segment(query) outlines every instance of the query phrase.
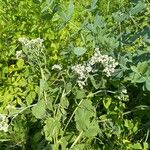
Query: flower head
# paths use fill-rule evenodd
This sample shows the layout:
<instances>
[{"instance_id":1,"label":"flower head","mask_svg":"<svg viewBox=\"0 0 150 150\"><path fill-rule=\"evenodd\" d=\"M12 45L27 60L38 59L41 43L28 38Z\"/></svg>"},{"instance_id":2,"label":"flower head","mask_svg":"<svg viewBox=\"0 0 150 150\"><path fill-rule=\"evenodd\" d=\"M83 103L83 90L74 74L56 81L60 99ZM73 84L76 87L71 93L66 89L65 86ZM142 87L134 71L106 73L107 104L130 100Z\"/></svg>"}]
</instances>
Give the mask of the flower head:
<instances>
[{"instance_id":1,"label":"flower head","mask_svg":"<svg viewBox=\"0 0 150 150\"><path fill-rule=\"evenodd\" d=\"M61 65L58 65L56 64L52 66L52 70L62 70L62 69Z\"/></svg>"}]
</instances>

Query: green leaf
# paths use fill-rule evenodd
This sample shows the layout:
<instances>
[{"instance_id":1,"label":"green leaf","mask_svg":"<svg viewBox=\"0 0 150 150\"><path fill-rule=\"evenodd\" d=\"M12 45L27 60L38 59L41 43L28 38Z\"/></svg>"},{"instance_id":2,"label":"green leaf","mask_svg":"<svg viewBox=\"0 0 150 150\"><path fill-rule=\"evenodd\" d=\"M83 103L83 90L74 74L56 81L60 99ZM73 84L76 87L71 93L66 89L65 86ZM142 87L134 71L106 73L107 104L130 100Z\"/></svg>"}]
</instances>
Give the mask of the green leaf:
<instances>
[{"instance_id":1,"label":"green leaf","mask_svg":"<svg viewBox=\"0 0 150 150\"><path fill-rule=\"evenodd\" d=\"M75 47L73 51L77 56L81 56L86 52L86 48L80 47Z\"/></svg>"},{"instance_id":2,"label":"green leaf","mask_svg":"<svg viewBox=\"0 0 150 150\"><path fill-rule=\"evenodd\" d=\"M36 93L33 91L32 91L27 95L26 99L27 105L33 104L32 103L36 96Z\"/></svg>"},{"instance_id":3,"label":"green leaf","mask_svg":"<svg viewBox=\"0 0 150 150\"><path fill-rule=\"evenodd\" d=\"M145 85L147 90L150 91L150 81L146 81Z\"/></svg>"},{"instance_id":4,"label":"green leaf","mask_svg":"<svg viewBox=\"0 0 150 150\"><path fill-rule=\"evenodd\" d=\"M111 103L111 98L108 97L104 99L103 102L105 108L108 109Z\"/></svg>"},{"instance_id":5,"label":"green leaf","mask_svg":"<svg viewBox=\"0 0 150 150\"><path fill-rule=\"evenodd\" d=\"M54 98L51 96L50 95L47 99L46 108L52 111L53 111L53 104Z\"/></svg>"},{"instance_id":6,"label":"green leaf","mask_svg":"<svg viewBox=\"0 0 150 150\"><path fill-rule=\"evenodd\" d=\"M62 12L64 11L60 12L60 16L62 20L63 18L64 24L61 26L65 26L63 25L65 24L70 20L72 16L74 11L74 7L73 0L70 0L70 2L67 9L67 12L66 13Z\"/></svg>"},{"instance_id":7,"label":"green leaf","mask_svg":"<svg viewBox=\"0 0 150 150\"><path fill-rule=\"evenodd\" d=\"M113 13L112 15L117 22L121 22L127 19L128 17L128 15L120 13L121 12L115 12L117 13Z\"/></svg>"},{"instance_id":8,"label":"green leaf","mask_svg":"<svg viewBox=\"0 0 150 150\"><path fill-rule=\"evenodd\" d=\"M143 144L144 148L143 150L147 150L149 146L148 147L148 143L144 142Z\"/></svg>"},{"instance_id":9,"label":"green leaf","mask_svg":"<svg viewBox=\"0 0 150 150\"><path fill-rule=\"evenodd\" d=\"M143 2L139 2L129 13L131 14L129 15L134 15L138 13L143 11L145 7L145 4Z\"/></svg>"},{"instance_id":10,"label":"green leaf","mask_svg":"<svg viewBox=\"0 0 150 150\"><path fill-rule=\"evenodd\" d=\"M17 62L17 67L21 69L22 67L23 69L24 64L24 60L23 59L19 59Z\"/></svg>"},{"instance_id":11,"label":"green leaf","mask_svg":"<svg viewBox=\"0 0 150 150\"><path fill-rule=\"evenodd\" d=\"M93 76L90 76L90 80L95 89L98 89L100 86L100 84L97 84Z\"/></svg>"},{"instance_id":12,"label":"green leaf","mask_svg":"<svg viewBox=\"0 0 150 150\"><path fill-rule=\"evenodd\" d=\"M65 21L69 21L73 14L74 8L73 0L70 0L70 1L67 11L67 20Z\"/></svg>"},{"instance_id":13,"label":"green leaf","mask_svg":"<svg viewBox=\"0 0 150 150\"><path fill-rule=\"evenodd\" d=\"M138 63L137 68L139 73L143 75L145 74L148 69L149 65L148 67L148 62L147 61L143 62L142 63L140 62Z\"/></svg>"},{"instance_id":14,"label":"green leaf","mask_svg":"<svg viewBox=\"0 0 150 150\"><path fill-rule=\"evenodd\" d=\"M96 5L98 0L92 0L91 5L91 10L92 10L96 9L97 5Z\"/></svg>"},{"instance_id":15,"label":"green leaf","mask_svg":"<svg viewBox=\"0 0 150 150\"><path fill-rule=\"evenodd\" d=\"M138 150L142 150L143 149L140 143L137 143L130 146L132 149Z\"/></svg>"},{"instance_id":16,"label":"green leaf","mask_svg":"<svg viewBox=\"0 0 150 150\"><path fill-rule=\"evenodd\" d=\"M97 135L99 132L100 131L98 123L97 124L96 120L93 120L90 124L89 128L84 132L86 133L83 133L83 135L89 138L91 138Z\"/></svg>"},{"instance_id":17,"label":"green leaf","mask_svg":"<svg viewBox=\"0 0 150 150\"><path fill-rule=\"evenodd\" d=\"M134 74L132 80L131 78L131 83L141 83L145 82L145 78L143 77L139 74Z\"/></svg>"},{"instance_id":18,"label":"green leaf","mask_svg":"<svg viewBox=\"0 0 150 150\"><path fill-rule=\"evenodd\" d=\"M74 150L84 150L85 146L84 144L77 144L71 149Z\"/></svg>"},{"instance_id":19,"label":"green leaf","mask_svg":"<svg viewBox=\"0 0 150 150\"><path fill-rule=\"evenodd\" d=\"M42 5L42 9L41 13L45 12L46 11L50 8L51 8L51 7L54 2L54 0L46 0Z\"/></svg>"},{"instance_id":20,"label":"green leaf","mask_svg":"<svg viewBox=\"0 0 150 150\"><path fill-rule=\"evenodd\" d=\"M135 66L131 66L131 70L135 72L136 73L138 73L138 68Z\"/></svg>"},{"instance_id":21,"label":"green leaf","mask_svg":"<svg viewBox=\"0 0 150 150\"><path fill-rule=\"evenodd\" d=\"M43 119L45 117L46 113L46 105L44 100L42 100L38 102L37 105L35 105L32 109L32 113L35 117L39 119Z\"/></svg>"},{"instance_id":22,"label":"green leaf","mask_svg":"<svg viewBox=\"0 0 150 150\"><path fill-rule=\"evenodd\" d=\"M68 83L67 83L65 87L66 93L67 94L71 91L72 87L72 83L70 82Z\"/></svg>"},{"instance_id":23,"label":"green leaf","mask_svg":"<svg viewBox=\"0 0 150 150\"><path fill-rule=\"evenodd\" d=\"M83 101L79 106L75 114L75 120L77 129L81 132L83 131L83 135L87 137L93 137L97 135L99 131L99 127L97 122L96 121L96 112L95 107L92 106L92 102L89 100L87 99Z\"/></svg>"},{"instance_id":24,"label":"green leaf","mask_svg":"<svg viewBox=\"0 0 150 150\"><path fill-rule=\"evenodd\" d=\"M55 118L52 118L50 117L46 119L44 129L45 134L46 138L46 140L51 141L52 141L52 139L58 135L60 129L60 125L59 121Z\"/></svg>"},{"instance_id":25,"label":"green leaf","mask_svg":"<svg viewBox=\"0 0 150 150\"><path fill-rule=\"evenodd\" d=\"M83 90L77 90L75 94L76 94L76 99L82 99L86 97L85 91Z\"/></svg>"}]
</instances>

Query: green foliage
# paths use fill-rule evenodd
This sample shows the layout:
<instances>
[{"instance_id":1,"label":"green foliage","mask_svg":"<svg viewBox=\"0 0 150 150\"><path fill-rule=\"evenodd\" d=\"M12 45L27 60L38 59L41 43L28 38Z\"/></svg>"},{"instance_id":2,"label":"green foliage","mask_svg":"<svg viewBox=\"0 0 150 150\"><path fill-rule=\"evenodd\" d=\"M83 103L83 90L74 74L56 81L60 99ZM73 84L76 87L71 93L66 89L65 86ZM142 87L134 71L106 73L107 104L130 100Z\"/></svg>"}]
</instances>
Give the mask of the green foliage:
<instances>
[{"instance_id":1,"label":"green foliage","mask_svg":"<svg viewBox=\"0 0 150 150\"><path fill-rule=\"evenodd\" d=\"M17 149L24 150L28 149L39 150L60 149L64 150L69 149L75 150L98 149L110 150L109 149L131 150L137 149L148 150L150 147L150 138L149 134L150 130L150 104L149 100L150 94L150 29L149 25L150 7L150 2L147 0L132 1L126 0L91 0L71 1L59 0L0 0L0 50L1 54L0 59L0 110L1 118L0 122L4 122L0 127L0 149ZM106 64L98 63L88 65L92 57L95 62L94 58L98 58L100 63L104 59ZM111 64L107 64L112 56L117 63L116 68ZM83 64L75 74L72 69L76 64ZM95 56L94 49L99 48L100 52L99 57ZM104 72L114 69L108 77ZM5 116L7 121L3 121L3 116ZM111 66L106 69L106 65ZM85 63L87 68L84 68Z\"/></svg>"}]
</instances>

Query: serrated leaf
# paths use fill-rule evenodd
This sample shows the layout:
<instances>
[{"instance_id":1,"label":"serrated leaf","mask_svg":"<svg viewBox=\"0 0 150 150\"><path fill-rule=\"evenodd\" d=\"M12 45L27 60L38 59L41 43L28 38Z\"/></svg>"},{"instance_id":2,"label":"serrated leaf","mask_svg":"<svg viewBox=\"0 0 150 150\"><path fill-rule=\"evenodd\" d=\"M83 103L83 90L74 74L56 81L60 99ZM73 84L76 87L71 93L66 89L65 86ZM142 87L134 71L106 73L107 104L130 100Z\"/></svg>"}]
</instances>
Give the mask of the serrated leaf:
<instances>
[{"instance_id":1,"label":"serrated leaf","mask_svg":"<svg viewBox=\"0 0 150 150\"><path fill-rule=\"evenodd\" d=\"M83 131L86 130L90 123L90 119L93 115L93 112L91 111L93 108L93 107L90 100L84 100L80 105L77 110L75 114L75 119L77 127L77 128L79 131Z\"/></svg>"},{"instance_id":2,"label":"serrated leaf","mask_svg":"<svg viewBox=\"0 0 150 150\"><path fill-rule=\"evenodd\" d=\"M75 94L76 94L76 99L82 99L86 97L85 91L83 90L77 90Z\"/></svg>"},{"instance_id":3,"label":"serrated leaf","mask_svg":"<svg viewBox=\"0 0 150 150\"><path fill-rule=\"evenodd\" d=\"M86 52L86 48L80 47L75 47L73 51L75 55L76 54L77 56L81 56Z\"/></svg>"},{"instance_id":4,"label":"serrated leaf","mask_svg":"<svg viewBox=\"0 0 150 150\"><path fill-rule=\"evenodd\" d=\"M45 134L46 138L46 140L51 141L52 141L53 138L56 137L60 129L60 125L59 121L55 118L52 118L50 117L46 119L44 129Z\"/></svg>"},{"instance_id":5,"label":"serrated leaf","mask_svg":"<svg viewBox=\"0 0 150 150\"><path fill-rule=\"evenodd\" d=\"M100 131L98 123L94 120L94 121L91 122L89 127L85 132L84 134L83 132L83 135L89 138L91 138L97 135L99 132Z\"/></svg>"}]
</instances>

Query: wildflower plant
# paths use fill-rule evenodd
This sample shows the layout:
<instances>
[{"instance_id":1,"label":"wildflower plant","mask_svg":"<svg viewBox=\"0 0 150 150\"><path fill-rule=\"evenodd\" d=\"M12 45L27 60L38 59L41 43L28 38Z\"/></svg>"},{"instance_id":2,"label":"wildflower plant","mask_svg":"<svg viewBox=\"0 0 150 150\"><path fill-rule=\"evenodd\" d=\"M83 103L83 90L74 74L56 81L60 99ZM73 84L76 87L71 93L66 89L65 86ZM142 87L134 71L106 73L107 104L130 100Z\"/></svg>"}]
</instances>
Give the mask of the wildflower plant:
<instances>
[{"instance_id":1,"label":"wildflower plant","mask_svg":"<svg viewBox=\"0 0 150 150\"><path fill-rule=\"evenodd\" d=\"M116 60L114 59L110 56L106 55L102 55L99 49L100 48L96 48L93 55L88 61L83 63L84 64L78 64L74 66L72 66L72 70L78 75L77 84L78 82L79 87L83 89L83 87L85 84L86 80L87 80L89 75L100 72L104 73L102 74L108 77L112 77L111 76L114 72L117 65L118 67L118 62L114 61Z\"/></svg>"},{"instance_id":2,"label":"wildflower plant","mask_svg":"<svg viewBox=\"0 0 150 150\"><path fill-rule=\"evenodd\" d=\"M24 38L19 38L18 40L22 45L22 51L17 51L16 54L16 58L19 58L17 57L21 56L21 52L22 54L22 58L23 56L25 60L26 58L26 62L29 63L30 66L34 66L32 67L36 70L40 70L40 69L45 67L46 63L46 59L45 48L43 45L43 39L38 38L36 39L29 40L29 39L22 37Z\"/></svg>"},{"instance_id":3,"label":"wildflower plant","mask_svg":"<svg viewBox=\"0 0 150 150\"><path fill-rule=\"evenodd\" d=\"M150 13L148 0L129 2L125 3L127 7L120 5L123 1L114 0L104 4L104 0L84 0L79 2L71 0L67 1L53 1L13 0L1 1L1 10L0 14L1 39L0 50L2 52L0 66L0 149L26 149L41 150L45 149L64 150L96 150L101 149L106 150L110 149L129 150L135 149L148 150L150 147L149 125L150 115L150 102L149 104L150 90L149 27L149 19ZM106 6L107 15L101 16L98 14L103 14L102 3ZM116 1L119 12L115 8L115 12L109 11ZM32 40L27 37L38 37ZM38 38L39 34L44 39ZM90 52L94 49L93 55ZM106 56L105 51L109 52ZM116 56L113 57L112 52Z\"/></svg>"}]
</instances>

